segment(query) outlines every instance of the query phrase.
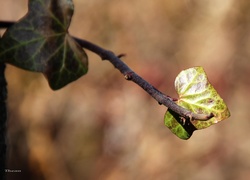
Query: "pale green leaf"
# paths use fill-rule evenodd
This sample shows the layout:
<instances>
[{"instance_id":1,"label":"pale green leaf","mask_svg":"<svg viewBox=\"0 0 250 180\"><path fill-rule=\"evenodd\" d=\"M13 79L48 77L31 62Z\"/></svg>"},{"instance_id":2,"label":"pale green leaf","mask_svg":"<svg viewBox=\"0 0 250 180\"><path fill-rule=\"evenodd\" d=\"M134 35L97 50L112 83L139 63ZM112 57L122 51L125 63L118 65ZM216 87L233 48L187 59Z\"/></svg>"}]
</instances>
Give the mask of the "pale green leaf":
<instances>
[{"instance_id":1,"label":"pale green leaf","mask_svg":"<svg viewBox=\"0 0 250 180\"><path fill-rule=\"evenodd\" d=\"M192 134L194 130L206 128L223 120L229 117L230 113L225 103L214 88L207 79L207 75L202 67L193 67L195 68L190 68L181 72L176 78L175 82L175 86L176 90L179 95L179 99L176 103L181 106L189 110L194 113L199 114L203 114L208 115L213 113L214 117L206 121L195 120L187 121L170 111L167 111L165 115L165 125L170 128L171 131L179 137L183 139L188 139Z\"/></svg>"}]
</instances>

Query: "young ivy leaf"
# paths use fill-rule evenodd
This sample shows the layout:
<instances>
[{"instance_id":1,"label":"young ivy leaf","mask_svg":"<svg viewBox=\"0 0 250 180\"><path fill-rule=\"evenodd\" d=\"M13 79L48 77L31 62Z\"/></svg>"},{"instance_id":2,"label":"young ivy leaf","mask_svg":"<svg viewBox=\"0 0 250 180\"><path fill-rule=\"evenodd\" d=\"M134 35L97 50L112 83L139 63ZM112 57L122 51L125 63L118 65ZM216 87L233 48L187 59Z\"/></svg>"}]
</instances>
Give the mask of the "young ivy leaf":
<instances>
[{"instance_id":1,"label":"young ivy leaf","mask_svg":"<svg viewBox=\"0 0 250 180\"><path fill-rule=\"evenodd\" d=\"M187 139L191 137L193 131L201 129L206 128L223 120L229 117L230 113L226 105L223 100L216 91L212 85L208 81L206 73L202 67L195 67L183 71L176 77L175 84L175 89L179 95L179 99L176 103L181 106L197 114L203 114L208 115L212 113L215 116L210 119L205 121L199 120L189 120L184 119L177 114L170 110L165 113L164 121L166 126L175 134L182 139Z\"/></svg>"},{"instance_id":2,"label":"young ivy leaf","mask_svg":"<svg viewBox=\"0 0 250 180\"><path fill-rule=\"evenodd\" d=\"M50 87L55 90L59 89L87 73L88 69L88 59L86 54L83 50L68 33L68 28L70 24L74 9L72 0L29 0L29 9L27 14L22 19L7 30L0 41L0 62L5 62L26 70L38 72L42 72L48 80Z\"/></svg>"}]
</instances>

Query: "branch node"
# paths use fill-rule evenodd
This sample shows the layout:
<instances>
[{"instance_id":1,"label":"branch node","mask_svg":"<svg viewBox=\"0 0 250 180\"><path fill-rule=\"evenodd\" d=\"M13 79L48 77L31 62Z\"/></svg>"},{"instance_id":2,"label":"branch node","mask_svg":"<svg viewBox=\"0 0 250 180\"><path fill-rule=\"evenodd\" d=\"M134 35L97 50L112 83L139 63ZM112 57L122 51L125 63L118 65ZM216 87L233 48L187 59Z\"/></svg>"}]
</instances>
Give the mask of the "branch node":
<instances>
[{"instance_id":1,"label":"branch node","mask_svg":"<svg viewBox=\"0 0 250 180\"><path fill-rule=\"evenodd\" d=\"M120 54L116 57L121 58L126 56L127 55L123 53L121 54Z\"/></svg>"},{"instance_id":2,"label":"branch node","mask_svg":"<svg viewBox=\"0 0 250 180\"><path fill-rule=\"evenodd\" d=\"M127 80L132 80L133 74L133 72L129 72L124 74L124 78Z\"/></svg>"}]
</instances>

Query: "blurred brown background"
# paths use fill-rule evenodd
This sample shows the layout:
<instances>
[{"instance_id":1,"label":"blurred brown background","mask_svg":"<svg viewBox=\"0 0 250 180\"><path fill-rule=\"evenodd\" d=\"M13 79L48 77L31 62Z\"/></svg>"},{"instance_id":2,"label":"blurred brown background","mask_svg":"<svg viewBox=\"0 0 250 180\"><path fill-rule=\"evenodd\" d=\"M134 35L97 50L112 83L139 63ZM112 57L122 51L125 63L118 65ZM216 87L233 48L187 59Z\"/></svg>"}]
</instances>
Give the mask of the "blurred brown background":
<instances>
[{"instance_id":1,"label":"blurred brown background","mask_svg":"<svg viewBox=\"0 0 250 180\"><path fill-rule=\"evenodd\" d=\"M186 141L176 138L164 124L163 119L166 108L161 106L135 84L125 81L122 75L107 61L101 61L98 56L88 51L89 59L89 73L75 82L58 91L52 91L41 74L24 71L12 66L8 66L6 73L8 81L8 108L9 112L8 131L9 158L7 168L21 170L21 173L8 173L8 179L14 179L79 180L83 179L106 180L129 180L140 179L153 180L157 179L170 180L244 180L250 178L250 122L248 114L250 106L250 80L249 76L250 64L250 1L244 0L229 0L225 1L213 0L160 0L156 1L148 0L74 0L75 6L75 12L69 33L93 42L116 53L127 53L123 59L132 69L163 92L171 96L176 97L173 83L176 76L181 70L194 66L203 66L206 71L211 82L228 105L231 112L231 118L204 130L196 131L190 139ZM27 12L27 0L0 0L0 20L17 20Z\"/></svg>"}]
</instances>

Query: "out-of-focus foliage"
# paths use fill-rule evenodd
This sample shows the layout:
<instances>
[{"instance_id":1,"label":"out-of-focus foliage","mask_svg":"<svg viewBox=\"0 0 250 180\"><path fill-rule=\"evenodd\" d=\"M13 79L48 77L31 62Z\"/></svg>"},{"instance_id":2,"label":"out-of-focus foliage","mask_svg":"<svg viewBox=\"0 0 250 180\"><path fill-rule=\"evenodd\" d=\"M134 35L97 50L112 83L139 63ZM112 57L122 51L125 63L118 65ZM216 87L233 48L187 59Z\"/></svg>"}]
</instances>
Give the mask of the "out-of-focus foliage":
<instances>
[{"instance_id":1,"label":"out-of-focus foliage","mask_svg":"<svg viewBox=\"0 0 250 180\"><path fill-rule=\"evenodd\" d=\"M29 0L29 11L22 19L7 30L4 34L0 44L0 61L9 63L23 69L38 72L42 72L46 77L52 89L56 90L61 88L85 74L86 74L88 67L88 61L86 53L82 49L72 38L68 33L68 30L74 10L73 4L71 0L48 0L44 1L36 0Z\"/></svg>"},{"instance_id":2,"label":"out-of-focus foliage","mask_svg":"<svg viewBox=\"0 0 250 180\"><path fill-rule=\"evenodd\" d=\"M199 120L186 120L181 117L177 114L171 111L167 110L164 117L164 121L166 126L176 135L180 138L185 140L190 138L194 131L198 129L202 129L206 128L223 120L229 117L230 113L224 101L223 100L210 83L207 78L207 75L202 67L194 67L181 71L175 80L175 88L179 96L179 97L176 103L181 106L197 114L203 114L208 116L212 113L214 117L210 119L205 121Z\"/></svg>"},{"instance_id":3,"label":"out-of-focus foliage","mask_svg":"<svg viewBox=\"0 0 250 180\"><path fill-rule=\"evenodd\" d=\"M197 132L187 141L182 141L171 133L164 125L162 118L166 110L165 106L160 106L140 88L124 79L114 67L94 54L87 52L90 62L89 74L60 90L55 92L51 91L42 75L20 70L12 66L8 66L6 73L8 80L8 86L9 94L8 98L9 118L8 126L9 154L8 169L21 169L23 173L8 173L9 178L24 179L100 179L104 180L131 179L211 180L234 179L241 180L250 179L250 153L249 130L250 126L249 115L250 99L248 95L250 88L250 60L250 2L243 0L232 0L224 1L212 0L208 1L188 0L179 1L165 0L154 1L150 0L93 0L89 1L75 0L75 11L70 28L70 34L89 40L117 53L124 53L128 55L122 59L140 75L160 90L173 97L177 97L173 84L175 78L180 71L189 67L200 66L205 68L210 81L229 107L232 116L226 121ZM0 20L17 20L27 12L27 1L7 0L0 0Z\"/></svg>"}]
</instances>

